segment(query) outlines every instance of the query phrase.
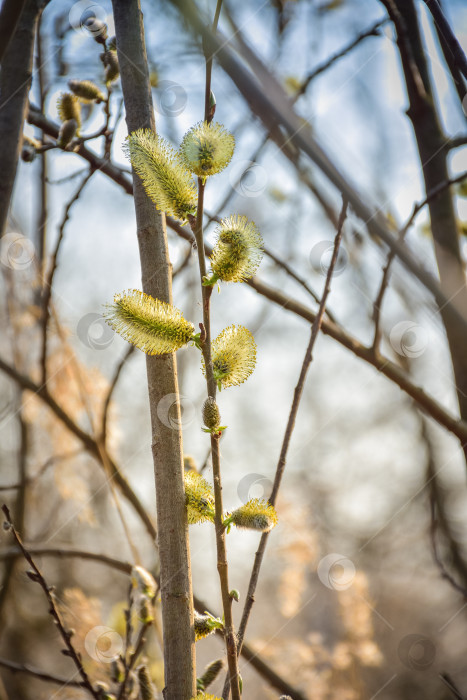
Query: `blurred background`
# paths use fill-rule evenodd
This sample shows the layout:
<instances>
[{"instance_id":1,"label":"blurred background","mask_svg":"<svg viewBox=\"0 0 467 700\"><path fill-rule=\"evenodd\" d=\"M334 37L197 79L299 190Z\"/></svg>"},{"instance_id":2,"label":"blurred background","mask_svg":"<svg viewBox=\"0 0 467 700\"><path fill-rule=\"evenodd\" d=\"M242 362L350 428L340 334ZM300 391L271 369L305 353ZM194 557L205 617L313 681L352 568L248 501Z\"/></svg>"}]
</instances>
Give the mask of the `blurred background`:
<instances>
[{"instance_id":1,"label":"blurred background","mask_svg":"<svg viewBox=\"0 0 467 700\"><path fill-rule=\"evenodd\" d=\"M246 639L261 658L311 700L403 699L467 697L467 598L467 496L464 455L458 439L420 410L397 385L328 335L319 335L295 427L278 504L279 524L271 534ZM108 405L107 448L153 521L156 517L145 358L139 350L127 355L128 345L102 322L102 307L116 292L141 287L133 199L103 172L96 172L67 211L90 167L77 153L52 148L19 164L8 230L20 253L1 247L1 357L41 385L40 281L61 238L54 278L48 350L49 391L72 420L88 433L98 424L117 369L121 369ZM218 25L224 35L251 48L288 93L307 130L397 233L425 195L393 27L378 0L321 0L226 2ZM73 548L99 553L132 564L135 547L144 567L157 574L157 552L143 522L103 469L42 398L0 374L0 498L10 506L18 529L30 547L50 550L37 559L81 645L85 664L98 679L108 680L109 662L124 632L123 613L129 577L104 563L58 555ZM214 61L212 86L217 102L215 119L235 134L236 148L230 167L208 181L206 196L206 239L215 241L216 215L245 214L257 224L268 248L257 277L314 311L324 286L341 199L314 165L300 156L288 157L249 108L231 80ZM290 406L310 332L310 323L243 284L228 284L213 294L213 333L235 322L252 330L258 347L257 367L248 382L219 394L222 424L229 426L221 441L224 504L228 510L270 493ZM381 351L451 414L459 415L445 331L430 294L395 260L381 313ZM204 59L199 45L171 3L142 0L157 131L178 146L185 132L202 118L204 106ZM30 102L57 125L57 99L70 79L90 79L105 87L100 45L85 24L93 14L113 33L111 3L51 1L41 16ZM1 539L0 657L71 678L74 668L63 655L40 588L27 578L25 561L7 556L13 544L7 531ZM388 253L350 210L328 306L334 320L365 347L373 344L375 303ZM178 352L184 451L209 480L212 476L207 437L201 430L201 408L206 394L198 352L191 346ZM416 4L443 129L448 137L466 137L466 120L425 4ZM168 227L174 282L174 304L197 326L202 317L196 251ZM221 610L213 528L205 524L189 528L194 592L216 613ZM227 540L231 586L241 591L233 612L238 624L259 535L232 531ZM1 668L0 698L85 698L80 690L49 684L30 675ZM122 151L126 130L119 79L112 82L110 104L111 160L130 183L130 166ZM407 233L408 245L422 264L436 274L428 214L423 208ZM278 698L280 693L243 658L240 663L246 698ZM443 7L462 45L467 44L467 9L461 0L444 0ZM151 630L146 655L154 684L163 690L160 633ZM103 104L83 106L82 136L95 134L105 123ZM197 644L197 669L223 654L222 640L213 636ZM466 185L455 185L455 205L460 224L462 253L467 253ZM453 177L467 168L466 147L450 150L449 163ZM103 156L103 136L85 142L91 152ZM41 140L41 130L29 123L25 135ZM198 5L212 17L215 4L203 1ZM221 695L223 674L209 692ZM161 411L172 421L170 401Z\"/></svg>"}]
</instances>

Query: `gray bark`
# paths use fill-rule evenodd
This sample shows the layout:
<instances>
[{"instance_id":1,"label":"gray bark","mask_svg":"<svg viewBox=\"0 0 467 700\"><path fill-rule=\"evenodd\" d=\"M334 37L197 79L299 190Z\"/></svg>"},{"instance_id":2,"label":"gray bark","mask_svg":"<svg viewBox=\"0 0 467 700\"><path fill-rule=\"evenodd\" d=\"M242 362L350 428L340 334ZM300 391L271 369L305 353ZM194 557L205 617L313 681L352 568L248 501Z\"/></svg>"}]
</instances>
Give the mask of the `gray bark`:
<instances>
[{"instance_id":1,"label":"gray bark","mask_svg":"<svg viewBox=\"0 0 467 700\"><path fill-rule=\"evenodd\" d=\"M182 436L180 428L167 426L157 414L163 398L178 396L176 360L174 354L161 357L147 357L147 372L152 428L152 444L155 474L163 624L166 700L188 700L196 694L196 683L192 594L188 536L183 479L183 459ZM144 128L156 129L148 73L142 16L139 0L113 0L117 44L128 131ZM146 195L139 178L134 175L134 195L139 249L141 261L143 291L168 303L172 303L171 266L169 259L164 215L159 213ZM180 421L180 407L176 405L171 420Z\"/></svg>"}]
</instances>

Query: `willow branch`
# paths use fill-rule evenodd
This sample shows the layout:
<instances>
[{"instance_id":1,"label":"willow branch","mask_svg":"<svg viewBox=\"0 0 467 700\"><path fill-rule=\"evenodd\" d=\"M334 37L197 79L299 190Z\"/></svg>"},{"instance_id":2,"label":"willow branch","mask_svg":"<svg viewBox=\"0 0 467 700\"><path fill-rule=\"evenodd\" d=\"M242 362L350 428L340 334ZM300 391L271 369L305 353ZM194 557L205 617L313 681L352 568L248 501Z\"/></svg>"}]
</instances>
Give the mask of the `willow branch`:
<instances>
[{"instance_id":1,"label":"willow branch","mask_svg":"<svg viewBox=\"0 0 467 700\"><path fill-rule=\"evenodd\" d=\"M331 282L337 258L347 212L348 203L344 199L334 243L333 253L327 273L319 309L313 322L309 342L305 353L297 384L295 388L291 407L276 469L272 491L268 503L275 506L285 468L287 456L303 391L308 370L313 359L313 351L323 320L327 300L330 290ZM265 551L270 532L266 532L261 535L260 543L255 556L254 564L250 578L247 595L237 636L237 649L241 649L250 614L255 600L254 596Z\"/></svg>"},{"instance_id":2,"label":"willow branch","mask_svg":"<svg viewBox=\"0 0 467 700\"><path fill-rule=\"evenodd\" d=\"M43 681L60 685L63 687L69 687L86 688L84 681L76 681L58 677L34 668L28 665L17 663L0 657L0 666L5 668L14 673L20 672L21 673L25 673L33 676Z\"/></svg>"}]
</instances>

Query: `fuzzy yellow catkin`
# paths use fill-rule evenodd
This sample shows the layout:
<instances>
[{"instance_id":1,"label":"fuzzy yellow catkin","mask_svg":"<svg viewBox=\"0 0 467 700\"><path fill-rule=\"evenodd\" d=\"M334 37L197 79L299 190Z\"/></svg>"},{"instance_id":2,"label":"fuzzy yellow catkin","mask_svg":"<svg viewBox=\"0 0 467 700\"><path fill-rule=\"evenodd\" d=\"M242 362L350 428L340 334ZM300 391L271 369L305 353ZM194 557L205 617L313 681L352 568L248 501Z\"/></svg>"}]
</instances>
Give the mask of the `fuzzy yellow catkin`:
<instances>
[{"instance_id":1,"label":"fuzzy yellow catkin","mask_svg":"<svg viewBox=\"0 0 467 700\"><path fill-rule=\"evenodd\" d=\"M146 666L143 665L138 668L137 673L138 677L139 685L140 696L141 700L154 700L155 696L155 691L152 683Z\"/></svg>"},{"instance_id":2,"label":"fuzzy yellow catkin","mask_svg":"<svg viewBox=\"0 0 467 700\"><path fill-rule=\"evenodd\" d=\"M111 50L104 52L101 56L102 61L105 67L105 81L107 85L116 80L119 76L120 72L118 59L116 51Z\"/></svg>"},{"instance_id":3,"label":"fuzzy yellow catkin","mask_svg":"<svg viewBox=\"0 0 467 700\"><path fill-rule=\"evenodd\" d=\"M105 96L104 95L97 85L95 85L92 81L86 80L69 80L68 85L73 94L83 102L96 102L98 103L105 100Z\"/></svg>"},{"instance_id":4,"label":"fuzzy yellow catkin","mask_svg":"<svg viewBox=\"0 0 467 700\"><path fill-rule=\"evenodd\" d=\"M205 668L202 676L198 680L198 684L200 688L205 689L209 687L215 680L223 668L224 666L224 662L222 658L220 658L212 662Z\"/></svg>"},{"instance_id":5,"label":"fuzzy yellow catkin","mask_svg":"<svg viewBox=\"0 0 467 700\"><path fill-rule=\"evenodd\" d=\"M135 171L141 179L145 190L150 199L154 202L157 208L183 221L196 211L197 194L191 175L186 169L179 155L167 141L148 129L140 129L130 134L127 143L124 147Z\"/></svg>"},{"instance_id":6,"label":"fuzzy yellow catkin","mask_svg":"<svg viewBox=\"0 0 467 700\"><path fill-rule=\"evenodd\" d=\"M125 339L149 355L164 355L175 351L192 340L194 328L193 324L185 320L180 311L171 305L144 293L138 290L129 290L114 296L114 303L105 305L104 317L109 325Z\"/></svg>"},{"instance_id":7,"label":"fuzzy yellow catkin","mask_svg":"<svg viewBox=\"0 0 467 700\"><path fill-rule=\"evenodd\" d=\"M205 178L223 170L231 160L235 145L235 140L232 134L226 130L219 124L199 122L185 134L180 149L181 156L187 168L199 177Z\"/></svg>"},{"instance_id":8,"label":"fuzzy yellow catkin","mask_svg":"<svg viewBox=\"0 0 467 700\"><path fill-rule=\"evenodd\" d=\"M273 506L266 501L259 499L251 499L245 504L232 512L225 523L226 524L232 523L239 528L250 529L263 532L267 532L277 525L278 520L276 512Z\"/></svg>"},{"instance_id":9,"label":"fuzzy yellow catkin","mask_svg":"<svg viewBox=\"0 0 467 700\"><path fill-rule=\"evenodd\" d=\"M205 614L201 614L194 610L194 619L195 641L197 641L210 635L217 629L223 629L223 624L221 620L207 613Z\"/></svg>"},{"instance_id":10,"label":"fuzzy yellow catkin","mask_svg":"<svg viewBox=\"0 0 467 700\"><path fill-rule=\"evenodd\" d=\"M250 376L254 369L256 361L256 344L250 331L244 327L232 325L222 331L212 344L212 356L214 377L220 389L241 384ZM204 362L202 357L202 369L205 374Z\"/></svg>"},{"instance_id":11,"label":"fuzzy yellow catkin","mask_svg":"<svg viewBox=\"0 0 467 700\"><path fill-rule=\"evenodd\" d=\"M215 505L213 490L210 484L199 474L195 471L189 470L184 472L184 477L185 495L187 511L187 520L189 524L194 524L214 520L214 503Z\"/></svg>"},{"instance_id":12,"label":"fuzzy yellow catkin","mask_svg":"<svg viewBox=\"0 0 467 700\"><path fill-rule=\"evenodd\" d=\"M219 279L225 282L243 282L254 275L261 261L263 253L263 239L255 224L248 220L246 216L231 216L222 220L216 230L217 238L210 258L213 275L212 283Z\"/></svg>"},{"instance_id":13,"label":"fuzzy yellow catkin","mask_svg":"<svg viewBox=\"0 0 467 700\"><path fill-rule=\"evenodd\" d=\"M203 421L205 426L211 430L215 430L220 424L221 417L220 416L220 412L217 403L213 397L208 397L205 401L203 405Z\"/></svg>"},{"instance_id":14,"label":"fuzzy yellow catkin","mask_svg":"<svg viewBox=\"0 0 467 700\"><path fill-rule=\"evenodd\" d=\"M81 123L81 107L78 98L74 94L63 92L60 95L57 101L57 110L62 123L67 121L74 120L77 126L77 130L79 130Z\"/></svg>"}]
</instances>

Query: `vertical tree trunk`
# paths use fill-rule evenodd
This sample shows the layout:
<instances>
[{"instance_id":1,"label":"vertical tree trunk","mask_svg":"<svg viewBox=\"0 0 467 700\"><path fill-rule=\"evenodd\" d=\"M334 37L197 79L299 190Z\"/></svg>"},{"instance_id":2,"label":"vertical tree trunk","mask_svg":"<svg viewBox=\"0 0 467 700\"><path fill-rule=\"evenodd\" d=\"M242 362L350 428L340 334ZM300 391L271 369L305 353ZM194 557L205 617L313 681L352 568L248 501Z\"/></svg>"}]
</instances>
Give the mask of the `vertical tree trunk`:
<instances>
[{"instance_id":1,"label":"vertical tree trunk","mask_svg":"<svg viewBox=\"0 0 467 700\"><path fill-rule=\"evenodd\" d=\"M37 0L27 0L26 4L18 21L15 32L8 44L2 60L0 78L0 238L4 232L11 200L22 139L23 126L27 111L29 91L32 77L33 53L36 27L41 5Z\"/></svg>"},{"instance_id":2,"label":"vertical tree trunk","mask_svg":"<svg viewBox=\"0 0 467 700\"><path fill-rule=\"evenodd\" d=\"M409 101L408 115L412 122L417 144L427 193L448 180L446 139L443 133L437 113L429 72L419 28L417 13L413 0L382 0L396 26L398 47L401 57ZM443 292L465 316L467 309L467 290L459 243L459 236L451 190L447 188L429 202L429 209L435 253ZM461 417L467 419L467 338L464 328L440 307L451 353Z\"/></svg>"},{"instance_id":3,"label":"vertical tree trunk","mask_svg":"<svg viewBox=\"0 0 467 700\"><path fill-rule=\"evenodd\" d=\"M181 429L176 425L180 418L180 408L178 404L178 386L175 354L162 357L147 357L147 371L152 428L152 443L155 475L163 625L166 696L167 700L188 700L196 694L195 658L190 559L183 479L183 454ZM149 80L140 0L113 0L117 45L128 132L143 128L155 129L155 124ZM134 174L134 194L143 288L144 292L172 304L171 265L169 259L164 215L159 213L146 195L139 178ZM169 427L168 406L171 406L174 427Z\"/></svg>"}]
</instances>

